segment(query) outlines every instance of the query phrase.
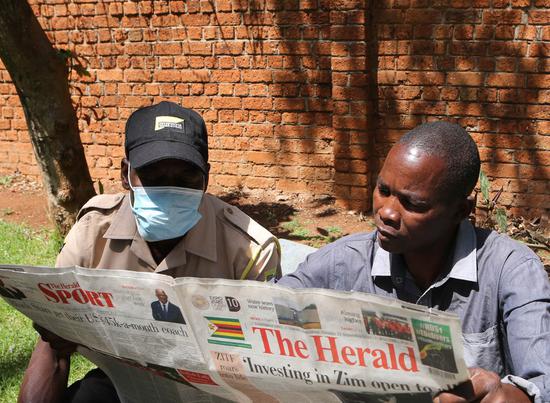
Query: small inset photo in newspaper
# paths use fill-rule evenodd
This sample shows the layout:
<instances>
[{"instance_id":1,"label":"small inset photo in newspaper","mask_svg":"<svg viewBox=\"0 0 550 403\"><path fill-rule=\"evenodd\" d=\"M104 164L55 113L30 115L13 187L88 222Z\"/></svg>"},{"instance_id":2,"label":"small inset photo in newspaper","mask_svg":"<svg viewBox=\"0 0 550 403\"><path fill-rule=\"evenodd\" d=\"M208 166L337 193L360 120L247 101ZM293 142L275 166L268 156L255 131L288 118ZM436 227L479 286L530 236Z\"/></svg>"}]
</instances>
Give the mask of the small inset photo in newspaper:
<instances>
[{"instance_id":1,"label":"small inset photo in newspaper","mask_svg":"<svg viewBox=\"0 0 550 403\"><path fill-rule=\"evenodd\" d=\"M290 302L282 299L274 299L273 301L277 315L278 320L280 324L298 327L305 329L321 329L321 325L316 304L311 304L302 307L298 306L291 306Z\"/></svg>"},{"instance_id":2,"label":"small inset photo in newspaper","mask_svg":"<svg viewBox=\"0 0 550 403\"><path fill-rule=\"evenodd\" d=\"M151 307L151 315L155 320L160 321L175 323L186 324L186 322L181 311L180 307L174 304L168 300L168 296L163 289L155 289L156 300L152 301L150 305Z\"/></svg>"},{"instance_id":3,"label":"small inset photo in newspaper","mask_svg":"<svg viewBox=\"0 0 550 403\"><path fill-rule=\"evenodd\" d=\"M363 320L367 333L378 336L384 336L407 341L412 341L412 333L411 328L407 319L403 317L386 313L382 313L380 314L374 311L362 310L362 314Z\"/></svg>"},{"instance_id":4,"label":"small inset photo in newspaper","mask_svg":"<svg viewBox=\"0 0 550 403\"><path fill-rule=\"evenodd\" d=\"M418 346L421 361L423 365L443 371L455 374L458 373L454 355L451 338L451 332L449 326L434 323L415 319L411 319ZM436 375L444 376L444 374L436 373ZM430 369L430 372L435 372Z\"/></svg>"}]
</instances>

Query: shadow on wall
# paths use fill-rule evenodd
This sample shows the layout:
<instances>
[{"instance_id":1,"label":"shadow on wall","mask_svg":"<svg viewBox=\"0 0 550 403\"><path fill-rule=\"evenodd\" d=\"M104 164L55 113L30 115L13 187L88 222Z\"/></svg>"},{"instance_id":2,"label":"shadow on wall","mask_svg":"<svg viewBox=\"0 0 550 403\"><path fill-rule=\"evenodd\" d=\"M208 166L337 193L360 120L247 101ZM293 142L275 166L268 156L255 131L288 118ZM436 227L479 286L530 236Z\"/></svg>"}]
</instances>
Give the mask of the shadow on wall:
<instances>
[{"instance_id":1,"label":"shadow on wall","mask_svg":"<svg viewBox=\"0 0 550 403\"><path fill-rule=\"evenodd\" d=\"M495 190L502 186L505 193L501 199L503 205L540 208L546 204L548 174L544 169L548 152L543 143L548 116L544 114L545 103L542 79L545 68L544 50L547 45L542 41L543 25L537 26L536 7L514 8L455 8L447 6L448 1L430 1L431 7L415 8L414 0L402 8L394 3L388 8L381 2L372 10L378 38L378 91L377 108L379 115L376 124L376 153L381 157L379 165L393 143L405 132L425 121L445 119L454 121L466 128L479 145L484 171L494 178Z\"/></svg>"},{"instance_id":2,"label":"shadow on wall","mask_svg":"<svg viewBox=\"0 0 550 403\"><path fill-rule=\"evenodd\" d=\"M272 109L273 113L268 112L268 121L274 125L272 133L275 144L268 150L270 159L255 160L252 175L262 176L265 172L272 177L280 178L279 182L272 184L275 190L284 190L296 193L332 194L333 188L327 184L333 175L331 107L330 44L327 33L330 28L329 19L329 10L318 6L303 9L298 2L279 0L269 2L253 0L238 0L242 14L242 18L248 34L248 42L245 49L246 53L251 56L252 68L265 69L270 75L266 97L273 101L266 109Z\"/></svg>"},{"instance_id":3,"label":"shadow on wall","mask_svg":"<svg viewBox=\"0 0 550 403\"><path fill-rule=\"evenodd\" d=\"M503 204L540 209L547 204L548 174L544 168L548 161L547 129L548 123L544 73L547 68L545 26L534 0L519 8L452 7L449 0L397 0L391 1L357 0L357 8L364 12L362 24L355 10L338 10L345 2L282 0L233 0L228 8L240 15L216 11L222 3L209 0L213 20L218 22L220 41L209 41L208 46L225 46L227 55L237 59L250 56L250 67L241 71L247 76L240 82L263 90L242 98L253 116L238 135L231 134L232 147L220 148L224 154L232 153L240 168L228 174L243 174L247 187L336 196L340 199L370 197L370 191L361 193L354 175L367 177L366 186L372 184L390 147L404 132L425 121L437 119L454 119L471 133L479 145L486 173L495 178L493 189L504 187ZM122 23L125 14L122 4L101 1L97 4L109 15L100 31L114 31L111 43L101 43L102 58L94 58L96 45L80 49L84 58L88 57L93 76L75 84L75 98L79 101L99 71L100 89L108 94L115 84L106 79L111 68L132 69L132 58L120 56L131 47L140 56L142 43L130 41ZM83 135L102 145L121 145L123 122L132 109L154 102L155 95L125 96L118 88L116 96L104 97L102 105L86 106L79 109ZM176 16L185 13L184 3L174 2L169 7L183 7L160 17L151 25L155 13L151 10L145 18L134 17L148 36L159 26L182 30L183 54L193 41L187 27ZM169 81L190 67L181 59L181 65L157 72L174 92L173 101L193 98L193 108L211 113L213 108L207 95L178 93L179 81ZM96 34L89 26L94 20L83 16L69 19L71 29ZM110 176L118 161L109 166L93 166L91 171ZM216 70L206 66L198 82L205 84ZM140 79L132 83L133 91L146 91L147 84ZM352 35L354 28L365 28L364 38ZM118 114L118 98L124 98L126 107ZM150 41L143 53L157 51ZM129 6L142 7L140 2L125 2ZM205 2L190 3L200 9ZM233 163L220 162L235 170ZM225 34L229 32L239 32L238 37ZM42 18L40 22L51 23L50 19ZM165 45L157 36L157 45ZM46 26L50 34L56 30ZM243 154L241 144L248 148Z\"/></svg>"}]
</instances>

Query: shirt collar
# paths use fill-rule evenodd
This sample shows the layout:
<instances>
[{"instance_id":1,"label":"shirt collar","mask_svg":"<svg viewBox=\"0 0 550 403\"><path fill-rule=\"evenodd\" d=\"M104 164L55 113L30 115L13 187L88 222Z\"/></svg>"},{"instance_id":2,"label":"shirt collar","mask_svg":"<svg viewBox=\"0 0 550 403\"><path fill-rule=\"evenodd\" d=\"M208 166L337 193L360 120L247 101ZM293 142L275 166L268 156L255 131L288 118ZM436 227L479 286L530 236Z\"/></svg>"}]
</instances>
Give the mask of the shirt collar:
<instances>
[{"instance_id":1,"label":"shirt collar","mask_svg":"<svg viewBox=\"0 0 550 403\"><path fill-rule=\"evenodd\" d=\"M186 252L199 256L214 262L217 262L216 227L216 218L214 210L210 206L209 195L204 194L198 210L202 216L198 222L174 248L161 264L159 265L159 269L164 270L185 264L186 260ZM130 240L145 246L146 242L142 239L137 230L136 221L131 209L129 193L124 198L124 199L109 228L104 235L104 238L111 239Z\"/></svg>"},{"instance_id":2,"label":"shirt collar","mask_svg":"<svg viewBox=\"0 0 550 403\"><path fill-rule=\"evenodd\" d=\"M211 196L205 193L202 199L198 210L202 217L199 221L188 233L183 240L186 250L190 253L207 259L213 262L217 262L217 245L216 241L217 237L216 224L217 219L215 210L211 204Z\"/></svg>"},{"instance_id":3,"label":"shirt collar","mask_svg":"<svg viewBox=\"0 0 550 403\"><path fill-rule=\"evenodd\" d=\"M445 277L474 282L477 282L477 262L476 245L477 241L474 228L468 220L463 220L460 224L455 244L451 272ZM391 276L391 254L377 245L372 267L371 272L371 277L382 276Z\"/></svg>"},{"instance_id":4,"label":"shirt collar","mask_svg":"<svg viewBox=\"0 0 550 403\"><path fill-rule=\"evenodd\" d=\"M133 214L131 210L129 193L124 198L119 209L116 213L108 229L104 234L104 238L109 239L113 239L130 240L139 235L137 232L137 226Z\"/></svg>"}]
</instances>

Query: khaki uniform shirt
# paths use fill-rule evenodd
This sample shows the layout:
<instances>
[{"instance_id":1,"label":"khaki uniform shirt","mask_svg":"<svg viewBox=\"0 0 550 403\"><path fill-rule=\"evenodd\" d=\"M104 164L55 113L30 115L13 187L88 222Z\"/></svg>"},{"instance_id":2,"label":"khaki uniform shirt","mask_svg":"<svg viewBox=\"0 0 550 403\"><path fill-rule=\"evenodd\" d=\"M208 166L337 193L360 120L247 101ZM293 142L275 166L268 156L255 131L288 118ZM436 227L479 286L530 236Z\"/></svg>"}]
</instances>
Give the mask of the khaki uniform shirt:
<instances>
[{"instance_id":1,"label":"khaki uniform shirt","mask_svg":"<svg viewBox=\"0 0 550 403\"><path fill-rule=\"evenodd\" d=\"M76 265L87 268L116 269L159 273L177 277L189 276L193 277L239 279L264 280L280 275L280 250L277 239L269 232L237 208L232 206L209 194L205 194L199 207L202 218L179 242L161 263L157 265L146 242L139 234L134 216L131 210L129 194L95 195L80 211L78 220L66 237L65 244L57 259L56 266L60 267Z\"/></svg>"}]
</instances>

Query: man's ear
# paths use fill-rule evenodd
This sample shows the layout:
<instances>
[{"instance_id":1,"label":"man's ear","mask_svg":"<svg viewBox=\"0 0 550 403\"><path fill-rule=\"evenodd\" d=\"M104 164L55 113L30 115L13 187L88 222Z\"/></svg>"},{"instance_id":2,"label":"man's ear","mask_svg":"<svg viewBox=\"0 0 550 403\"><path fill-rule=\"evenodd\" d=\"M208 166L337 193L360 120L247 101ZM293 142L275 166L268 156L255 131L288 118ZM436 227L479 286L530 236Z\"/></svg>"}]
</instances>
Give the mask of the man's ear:
<instances>
[{"instance_id":1,"label":"man's ear","mask_svg":"<svg viewBox=\"0 0 550 403\"><path fill-rule=\"evenodd\" d=\"M121 177L121 181L122 187L126 190L130 190L129 181L128 182L129 167L129 163L127 159L125 158L124 157L121 161L121 173L120 171Z\"/></svg>"},{"instance_id":2,"label":"man's ear","mask_svg":"<svg viewBox=\"0 0 550 403\"><path fill-rule=\"evenodd\" d=\"M461 221L464 219L468 218L473 211L475 206L475 196L472 194L463 199L459 202L457 213L457 218Z\"/></svg>"},{"instance_id":3,"label":"man's ear","mask_svg":"<svg viewBox=\"0 0 550 403\"><path fill-rule=\"evenodd\" d=\"M205 179L204 191L206 191L206 190L208 186L209 181L209 177L210 167L211 167L209 163L207 163L206 166L207 171Z\"/></svg>"}]
</instances>

